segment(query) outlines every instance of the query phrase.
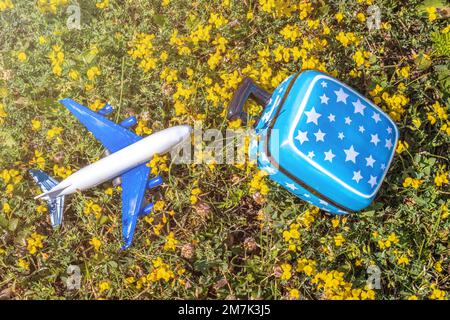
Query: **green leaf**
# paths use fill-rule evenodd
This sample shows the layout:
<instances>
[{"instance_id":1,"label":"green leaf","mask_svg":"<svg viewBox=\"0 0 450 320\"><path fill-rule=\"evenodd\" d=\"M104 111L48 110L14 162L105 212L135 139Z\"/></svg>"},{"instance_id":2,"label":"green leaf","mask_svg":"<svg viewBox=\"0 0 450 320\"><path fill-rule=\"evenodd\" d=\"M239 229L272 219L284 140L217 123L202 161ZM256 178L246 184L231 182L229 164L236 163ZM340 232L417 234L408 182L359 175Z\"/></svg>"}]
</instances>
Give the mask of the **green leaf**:
<instances>
[{"instance_id":1,"label":"green leaf","mask_svg":"<svg viewBox=\"0 0 450 320\"><path fill-rule=\"evenodd\" d=\"M19 219L15 218L14 218L9 221L8 229L13 232L14 231L16 230L19 222Z\"/></svg>"},{"instance_id":2,"label":"green leaf","mask_svg":"<svg viewBox=\"0 0 450 320\"><path fill-rule=\"evenodd\" d=\"M446 7L446 5L445 1L441 0L425 0L422 4L418 6L418 8L419 12L424 13L425 13L427 8L432 7L438 8L442 8Z\"/></svg>"}]
</instances>

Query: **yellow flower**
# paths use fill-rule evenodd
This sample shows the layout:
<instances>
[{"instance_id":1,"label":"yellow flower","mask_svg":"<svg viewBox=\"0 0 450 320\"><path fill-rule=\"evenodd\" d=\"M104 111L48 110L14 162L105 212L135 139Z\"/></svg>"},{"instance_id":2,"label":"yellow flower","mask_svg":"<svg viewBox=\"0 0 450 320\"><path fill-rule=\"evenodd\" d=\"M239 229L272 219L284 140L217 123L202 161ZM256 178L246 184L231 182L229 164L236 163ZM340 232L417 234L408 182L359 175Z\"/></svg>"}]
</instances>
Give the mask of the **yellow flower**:
<instances>
[{"instance_id":1,"label":"yellow flower","mask_svg":"<svg viewBox=\"0 0 450 320\"><path fill-rule=\"evenodd\" d=\"M174 237L174 232L170 232L168 236L166 237L166 241L164 246L164 250L168 251L173 250L171 251L175 251L176 247L176 246L178 242Z\"/></svg>"},{"instance_id":2,"label":"yellow flower","mask_svg":"<svg viewBox=\"0 0 450 320\"><path fill-rule=\"evenodd\" d=\"M86 204L83 210L83 211L85 215L89 215L90 213L94 213L97 218L100 216L102 209L99 205L95 203L91 200L89 200Z\"/></svg>"},{"instance_id":3,"label":"yellow flower","mask_svg":"<svg viewBox=\"0 0 450 320\"><path fill-rule=\"evenodd\" d=\"M433 265L435 266L433 266L435 270L439 273L442 273L443 270L442 265L442 261L438 261Z\"/></svg>"},{"instance_id":4,"label":"yellow flower","mask_svg":"<svg viewBox=\"0 0 450 320\"><path fill-rule=\"evenodd\" d=\"M406 188L411 186L412 187L415 189L418 189L420 185L421 185L423 181L418 179L414 179L410 177L407 177L404 181L402 186Z\"/></svg>"},{"instance_id":5,"label":"yellow flower","mask_svg":"<svg viewBox=\"0 0 450 320\"><path fill-rule=\"evenodd\" d=\"M418 297L416 295L412 295L408 297L407 300L418 300Z\"/></svg>"},{"instance_id":6,"label":"yellow flower","mask_svg":"<svg viewBox=\"0 0 450 320\"><path fill-rule=\"evenodd\" d=\"M163 62L167 61L168 57L168 55L166 51L163 51L160 55L161 62L162 60Z\"/></svg>"},{"instance_id":7,"label":"yellow flower","mask_svg":"<svg viewBox=\"0 0 450 320\"><path fill-rule=\"evenodd\" d=\"M135 282L135 278L132 276L125 278L125 280L124 280L127 285L133 284Z\"/></svg>"},{"instance_id":8,"label":"yellow flower","mask_svg":"<svg viewBox=\"0 0 450 320\"><path fill-rule=\"evenodd\" d=\"M108 281L101 281L98 286L99 288L100 294L110 289L110 282Z\"/></svg>"},{"instance_id":9,"label":"yellow flower","mask_svg":"<svg viewBox=\"0 0 450 320\"><path fill-rule=\"evenodd\" d=\"M445 219L450 216L450 211L447 205L445 204L444 203L441 207L441 218L444 219Z\"/></svg>"},{"instance_id":10,"label":"yellow flower","mask_svg":"<svg viewBox=\"0 0 450 320\"><path fill-rule=\"evenodd\" d=\"M2 210L5 214L9 214L11 212L11 208L9 204L5 202L3 205Z\"/></svg>"},{"instance_id":11,"label":"yellow flower","mask_svg":"<svg viewBox=\"0 0 450 320\"><path fill-rule=\"evenodd\" d=\"M43 244L42 241L45 237L35 232L27 239L27 250L28 250L30 254L34 255L37 251L39 248L43 248Z\"/></svg>"},{"instance_id":12,"label":"yellow flower","mask_svg":"<svg viewBox=\"0 0 450 320\"><path fill-rule=\"evenodd\" d=\"M89 243L92 245L95 250L95 251L99 251L99 247L100 248L102 244L100 240L96 237L92 237L92 238Z\"/></svg>"},{"instance_id":13,"label":"yellow flower","mask_svg":"<svg viewBox=\"0 0 450 320\"><path fill-rule=\"evenodd\" d=\"M163 200L159 200L155 202L153 209L155 211L162 211L165 205L165 202Z\"/></svg>"},{"instance_id":14,"label":"yellow flower","mask_svg":"<svg viewBox=\"0 0 450 320\"><path fill-rule=\"evenodd\" d=\"M113 188L109 187L111 188L107 188L105 191L105 194L111 196L113 193Z\"/></svg>"},{"instance_id":15,"label":"yellow flower","mask_svg":"<svg viewBox=\"0 0 450 320\"><path fill-rule=\"evenodd\" d=\"M44 45L46 42L46 40L44 36L39 36L38 41L38 42L40 45Z\"/></svg>"},{"instance_id":16,"label":"yellow flower","mask_svg":"<svg viewBox=\"0 0 450 320\"><path fill-rule=\"evenodd\" d=\"M191 204L196 204L198 201L198 195L202 192L200 188L196 187L197 188L193 188L191 192L190 200Z\"/></svg>"},{"instance_id":17,"label":"yellow flower","mask_svg":"<svg viewBox=\"0 0 450 320\"><path fill-rule=\"evenodd\" d=\"M436 176L434 180L436 186L440 187L444 185L449 183L448 176L449 178L449 173L448 171L446 172L442 172L437 175Z\"/></svg>"},{"instance_id":18,"label":"yellow flower","mask_svg":"<svg viewBox=\"0 0 450 320\"><path fill-rule=\"evenodd\" d=\"M446 292L435 287L437 286L433 284L434 285L431 285L432 294L430 295L430 299L435 300L445 300L446 298Z\"/></svg>"},{"instance_id":19,"label":"yellow flower","mask_svg":"<svg viewBox=\"0 0 450 320\"><path fill-rule=\"evenodd\" d=\"M216 13L211 13L210 17L208 21L209 24L215 25L216 28L219 28L224 25L228 23L228 20L226 19L222 16Z\"/></svg>"},{"instance_id":20,"label":"yellow flower","mask_svg":"<svg viewBox=\"0 0 450 320\"><path fill-rule=\"evenodd\" d=\"M101 74L101 70L96 66L94 66L89 69L88 68L87 74L88 80L92 81L93 79L94 81L95 77L100 75Z\"/></svg>"},{"instance_id":21,"label":"yellow flower","mask_svg":"<svg viewBox=\"0 0 450 320\"><path fill-rule=\"evenodd\" d=\"M68 74L71 79L73 80L77 80L79 77L79 72L73 69L71 69Z\"/></svg>"},{"instance_id":22,"label":"yellow flower","mask_svg":"<svg viewBox=\"0 0 450 320\"><path fill-rule=\"evenodd\" d=\"M298 289L292 289L289 291L289 295L291 299L299 299L300 297L300 295Z\"/></svg>"},{"instance_id":23,"label":"yellow flower","mask_svg":"<svg viewBox=\"0 0 450 320\"><path fill-rule=\"evenodd\" d=\"M32 165L36 165L42 170L44 170L45 164L45 159L41 156L44 154L40 151L36 150L35 149L34 156L30 161L29 164Z\"/></svg>"},{"instance_id":24,"label":"yellow flower","mask_svg":"<svg viewBox=\"0 0 450 320\"><path fill-rule=\"evenodd\" d=\"M429 22L432 22L436 20L437 18L437 9L434 7L429 7L427 8L426 9L427 14L428 12L428 16Z\"/></svg>"},{"instance_id":25,"label":"yellow flower","mask_svg":"<svg viewBox=\"0 0 450 320\"><path fill-rule=\"evenodd\" d=\"M397 70L397 73L404 78L409 78L410 74L410 66L406 66L404 67L399 70Z\"/></svg>"},{"instance_id":26,"label":"yellow flower","mask_svg":"<svg viewBox=\"0 0 450 320\"><path fill-rule=\"evenodd\" d=\"M145 134L148 135L152 133L152 129L148 128L145 121L139 120L135 129L136 134L139 135Z\"/></svg>"},{"instance_id":27,"label":"yellow flower","mask_svg":"<svg viewBox=\"0 0 450 320\"><path fill-rule=\"evenodd\" d=\"M332 222L332 224L333 228L337 228L339 224L339 218L335 218L331 220Z\"/></svg>"},{"instance_id":28,"label":"yellow flower","mask_svg":"<svg viewBox=\"0 0 450 320\"><path fill-rule=\"evenodd\" d=\"M25 260L21 258L19 259L18 260L17 265L21 268L26 271L28 271L30 266L28 262Z\"/></svg>"},{"instance_id":29,"label":"yellow flower","mask_svg":"<svg viewBox=\"0 0 450 320\"><path fill-rule=\"evenodd\" d=\"M61 76L62 72L62 65L64 61L65 56L60 46L58 45L53 45L52 50L49 55L50 61L51 59L52 69L53 73L58 76Z\"/></svg>"},{"instance_id":30,"label":"yellow flower","mask_svg":"<svg viewBox=\"0 0 450 320\"><path fill-rule=\"evenodd\" d=\"M11 0L0 0L0 12L10 9L14 8L14 5Z\"/></svg>"},{"instance_id":31,"label":"yellow flower","mask_svg":"<svg viewBox=\"0 0 450 320\"><path fill-rule=\"evenodd\" d=\"M32 128L34 131L38 131L41 127L41 121L40 121L36 119L32 119Z\"/></svg>"},{"instance_id":32,"label":"yellow flower","mask_svg":"<svg viewBox=\"0 0 450 320\"><path fill-rule=\"evenodd\" d=\"M388 238L388 242L389 241L393 243L398 244L399 242L399 240L395 233L391 233Z\"/></svg>"},{"instance_id":33,"label":"yellow flower","mask_svg":"<svg viewBox=\"0 0 450 320\"><path fill-rule=\"evenodd\" d=\"M421 118L414 118L412 121L413 125L417 128L415 129L419 129L422 123L420 119Z\"/></svg>"},{"instance_id":34,"label":"yellow flower","mask_svg":"<svg viewBox=\"0 0 450 320\"><path fill-rule=\"evenodd\" d=\"M236 118L238 119L229 122L229 126L227 126L231 129L236 129L240 128L242 124L242 120L240 118Z\"/></svg>"},{"instance_id":35,"label":"yellow flower","mask_svg":"<svg viewBox=\"0 0 450 320\"><path fill-rule=\"evenodd\" d=\"M340 234L337 234L334 238L335 245L338 247L343 246L341 245L345 242L345 238L341 235L343 234L338 233Z\"/></svg>"},{"instance_id":36,"label":"yellow flower","mask_svg":"<svg viewBox=\"0 0 450 320\"><path fill-rule=\"evenodd\" d=\"M282 264L281 267L282 271L281 280L289 280L292 276L291 272L292 268L293 267L289 264L285 263L286 264Z\"/></svg>"},{"instance_id":37,"label":"yellow flower","mask_svg":"<svg viewBox=\"0 0 450 320\"><path fill-rule=\"evenodd\" d=\"M400 154L405 151L409 148L409 144L405 141L399 141L398 144L398 148L397 146L396 153L399 154Z\"/></svg>"},{"instance_id":38,"label":"yellow flower","mask_svg":"<svg viewBox=\"0 0 450 320\"><path fill-rule=\"evenodd\" d=\"M60 134L63 130L63 128L59 127L55 127L51 128L51 129L47 131L47 138L48 140L52 139Z\"/></svg>"},{"instance_id":39,"label":"yellow flower","mask_svg":"<svg viewBox=\"0 0 450 320\"><path fill-rule=\"evenodd\" d=\"M36 210L39 214L40 214L44 213L48 211L47 207L44 205L39 205Z\"/></svg>"},{"instance_id":40,"label":"yellow flower","mask_svg":"<svg viewBox=\"0 0 450 320\"><path fill-rule=\"evenodd\" d=\"M400 265L409 265L410 261L407 256L403 254L402 256L397 259L397 264Z\"/></svg>"},{"instance_id":41,"label":"yellow flower","mask_svg":"<svg viewBox=\"0 0 450 320\"><path fill-rule=\"evenodd\" d=\"M364 14L362 13L358 13L357 15L357 19L361 22L365 22L366 20L366 18Z\"/></svg>"},{"instance_id":42,"label":"yellow flower","mask_svg":"<svg viewBox=\"0 0 450 320\"><path fill-rule=\"evenodd\" d=\"M25 52L21 51L22 52L19 52L17 56L19 61L23 62L24 61L27 59L27 56Z\"/></svg>"},{"instance_id":43,"label":"yellow flower","mask_svg":"<svg viewBox=\"0 0 450 320\"><path fill-rule=\"evenodd\" d=\"M303 258L297 260L297 266L296 271L298 272L302 272L309 276L311 276L316 273L316 265L317 263L313 260Z\"/></svg>"},{"instance_id":44,"label":"yellow flower","mask_svg":"<svg viewBox=\"0 0 450 320\"><path fill-rule=\"evenodd\" d=\"M342 21L344 17L343 13L339 12L335 15L335 17L338 23L340 23Z\"/></svg>"},{"instance_id":45,"label":"yellow flower","mask_svg":"<svg viewBox=\"0 0 450 320\"><path fill-rule=\"evenodd\" d=\"M96 7L100 9L104 9L108 7L109 5L109 0L102 0L101 2L97 2L96 5Z\"/></svg>"}]
</instances>

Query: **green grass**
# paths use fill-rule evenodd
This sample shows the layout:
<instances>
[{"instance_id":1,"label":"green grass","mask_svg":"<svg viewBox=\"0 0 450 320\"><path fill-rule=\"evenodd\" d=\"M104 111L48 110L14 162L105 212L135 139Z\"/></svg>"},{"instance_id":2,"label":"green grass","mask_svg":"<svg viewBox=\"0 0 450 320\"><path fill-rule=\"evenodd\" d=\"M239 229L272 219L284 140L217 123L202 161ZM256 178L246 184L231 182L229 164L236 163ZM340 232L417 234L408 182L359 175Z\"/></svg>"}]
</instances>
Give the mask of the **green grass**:
<instances>
[{"instance_id":1,"label":"green grass","mask_svg":"<svg viewBox=\"0 0 450 320\"><path fill-rule=\"evenodd\" d=\"M450 124L444 114L449 114L450 72L448 37L442 31L448 24L444 11L437 10L437 19L429 23L426 7L445 8L445 2L408 1L407 6L388 1L373 1L381 8L382 26L381 30L368 31L365 23L358 21L355 13L366 13L369 1L310 1L312 10L303 21L299 13L304 7L294 10L292 14L268 12L267 1L189 1L173 0L165 7L157 1L111 1L105 9L96 8L95 1L80 1L82 30L68 30L65 1L54 12L42 10L28 1L13 0L14 7L0 12L0 212L0 296L17 299L77 298L81 299L112 298L120 299L241 298L286 299L296 296L296 288L301 299L364 298L367 291L377 299L393 299L450 297L449 218L444 209L449 206L449 184L436 185L435 177L449 171ZM162 208L138 223L133 247L121 253L120 192L116 187L111 195L106 193L111 183L67 198L64 225L58 230L52 230L47 213L40 213L33 197L39 192L27 174L36 150L42 152L45 171L55 176L54 164L74 171L96 160L104 152L101 146L57 101L67 96L86 105L109 102L117 109L111 119L121 120L134 113L152 132L177 124L193 124L194 120L204 118L203 128L227 129L224 111L240 79L248 75L268 90L272 90L281 80L303 68L319 68L336 76L372 99L395 118L408 149L398 153L377 198L367 210L346 217L336 218L316 210L264 178L257 189L267 184L271 189L268 195L260 195L249 185L257 172L255 168L224 165L173 165L167 160L168 172L158 163L166 184L148 196L149 200L163 200ZM129 52L137 33L153 34L152 49L147 48L146 57L155 59L155 67L145 72L139 65L141 58L133 59ZM196 29L207 26L211 13L217 13L227 20L220 27L212 26L209 39L194 43ZM377 265L381 271L381 290L365 291L367 267ZM71 265L80 266L82 279L80 290L66 290L67 268ZM55 44L64 52L60 76L54 74L49 56ZM306 55L295 60L291 54L287 60L277 58L277 49L303 47ZM353 32L361 40L345 47L336 38L340 32ZM218 34L226 40L225 49L219 49L217 67L210 67L217 44L213 42ZM295 40L286 40L280 32L289 24L301 32ZM358 50L370 52L364 65L357 67L352 55ZM418 189L402 185L407 177L422 180ZM165 67L178 71L176 81L161 75ZM177 241L175 251L164 246L171 231ZM97 66L102 73L89 81L87 71ZM42 245L33 246L33 232L43 236ZM48 131L56 126L63 131L49 140ZM399 103L382 97L383 92L408 102ZM180 84L189 92L186 97L175 95ZM198 187L200 191L195 204L191 203L192 190ZM300 259L307 259L311 269L296 266ZM179 43L169 42L174 30L178 31ZM375 96L369 94L378 84L384 89ZM431 108L437 100L442 108L440 115ZM40 120L41 128L33 131L32 120ZM85 213L89 202L101 207ZM334 15L344 12L344 20L338 24ZM308 19L320 21L317 29L308 24ZM72 69L79 73L78 79L72 79L69 74ZM15 169L22 178L7 178ZM293 230L294 239L287 240L286 230ZM176 102L184 104L184 109L176 113ZM102 243L97 251L94 247L93 237ZM190 48L190 54L179 54L182 47ZM330 28L330 34L324 34L323 22ZM260 54L266 48L270 55L263 59ZM408 74L401 75L401 69L410 66ZM24 62L19 59L19 52L27 54ZM161 59L162 51L167 52L168 60ZM390 236L390 247L382 246ZM350 293L349 287L364 290ZM159 257L164 264L154 265ZM327 39L327 46L317 43ZM403 256L408 262L398 263ZM340 235L345 241L339 246Z\"/></svg>"}]
</instances>

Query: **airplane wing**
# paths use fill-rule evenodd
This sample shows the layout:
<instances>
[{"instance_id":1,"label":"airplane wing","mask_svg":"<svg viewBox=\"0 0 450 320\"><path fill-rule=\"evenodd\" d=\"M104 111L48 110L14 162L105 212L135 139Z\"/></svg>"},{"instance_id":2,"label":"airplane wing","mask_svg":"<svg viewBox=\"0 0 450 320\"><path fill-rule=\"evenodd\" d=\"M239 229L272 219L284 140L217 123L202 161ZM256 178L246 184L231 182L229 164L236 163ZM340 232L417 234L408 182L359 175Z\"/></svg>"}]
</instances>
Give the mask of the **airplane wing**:
<instances>
[{"instance_id":1,"label":"airplane wing","mask_svg":"<svg viewBox=\"0 0 450 320\"><path fill-rule=\"evenodd\" d=\"M150 168L145 163L125 173L121 176L122 184L122 234L124 243L123 250L129 247L132 242L137 220L140 214Z\"/></svg>"},{"instance_id":2,"label":"airplane wing","mask_svg":"<svg viewBox=\"0 0 450 320\"><path fill-rule=\"evenodd\" d=\"M68 98L59 101L91 132L92 132L96 139L100 141L109 151L113 153L129 145L142 139L142 138L125 128L113 122L99 114L80 104Z\"/></svg>"}]
</instances>

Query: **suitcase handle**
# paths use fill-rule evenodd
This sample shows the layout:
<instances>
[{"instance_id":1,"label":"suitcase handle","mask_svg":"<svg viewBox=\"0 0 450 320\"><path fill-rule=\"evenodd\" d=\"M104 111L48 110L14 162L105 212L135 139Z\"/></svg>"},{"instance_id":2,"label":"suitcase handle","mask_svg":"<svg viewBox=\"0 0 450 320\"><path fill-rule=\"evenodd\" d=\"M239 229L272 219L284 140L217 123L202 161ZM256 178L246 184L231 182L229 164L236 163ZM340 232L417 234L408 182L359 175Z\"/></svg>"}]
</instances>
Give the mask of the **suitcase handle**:
<instances>
[{"instance_id":1,"label":"suitcase handle","mask_svg":"<svg viewBox=\"0 0 450 320\"><path fill-rule=\"evenodd\" d=\"M245 78L241 83L233 96L228 108L227 117L228 120L234 120L239 118L245 123L247 119L246 115L243 111L244 106L246 102L249 98L253 98L254 101L263 106L266 106L269 102L272 94L268 92L255 84L255 82L250 78Z\"/></svg>"}]
</instances>

